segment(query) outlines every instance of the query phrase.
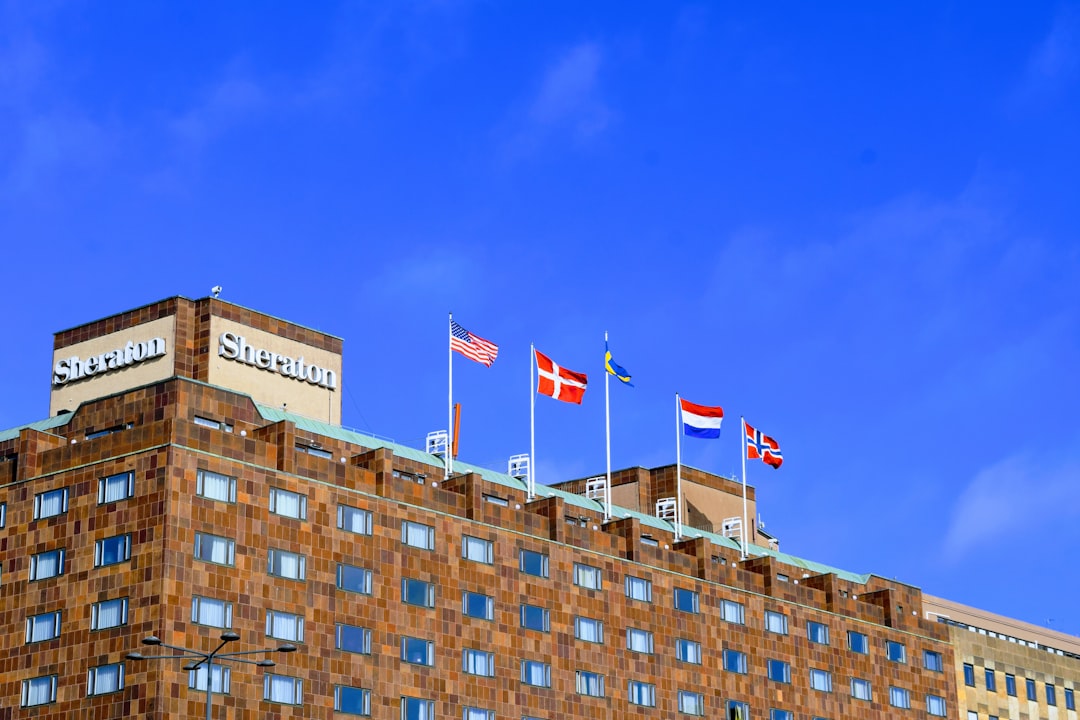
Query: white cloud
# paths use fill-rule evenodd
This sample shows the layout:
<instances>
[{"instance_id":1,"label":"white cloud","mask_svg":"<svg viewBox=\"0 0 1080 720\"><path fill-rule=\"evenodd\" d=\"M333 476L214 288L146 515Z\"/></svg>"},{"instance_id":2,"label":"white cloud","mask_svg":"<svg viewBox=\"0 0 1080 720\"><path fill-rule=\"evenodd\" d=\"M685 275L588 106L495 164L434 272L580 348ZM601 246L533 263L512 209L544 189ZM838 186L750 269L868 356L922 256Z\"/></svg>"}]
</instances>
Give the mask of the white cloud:
<instances>
[{"instance_id":1,"label":"white cloud","mask_svg":"<svg viewBox=\"0 0 1080 720\"><path fill-rule=\"evenodd\" d=\"M258 84L236 68L235 64L226 72L224 77L209 89L200 100L172 121L171 129L187 145L200 148L213 140L235 125L243 121L264 108L267 103L266 93Z\"/></svg>"},{"instance_id":2,"label":"white cloud","mask_svg":"<svg viewBox=\"0 0 1080 720\"><path fill-rule=\"evenodd\" d=\"M607 125L610 118L610 112L599 96L598 87L599 73L603 59L601 48L593 43L583 43L569 49L547 70L538 93L532 104L529 115L531 120L538 125L548 127L567 125L580 137L586 137L602 131Z\"/></svg>"},{"instance_id":3,"label":"white cloud","mask_svg":"<svg viewBox=\"0 0 1080 720\"><path fill-rule=\"evenodd\" d=\"M1047 35L1034 49L1029 57L1023 76L1011 99L1014 105L1022 106L1051 97L1069 85L1080 68L1080 13L1075 6L1065 5L1059 10Z\"/></svg>"}]
</instances>

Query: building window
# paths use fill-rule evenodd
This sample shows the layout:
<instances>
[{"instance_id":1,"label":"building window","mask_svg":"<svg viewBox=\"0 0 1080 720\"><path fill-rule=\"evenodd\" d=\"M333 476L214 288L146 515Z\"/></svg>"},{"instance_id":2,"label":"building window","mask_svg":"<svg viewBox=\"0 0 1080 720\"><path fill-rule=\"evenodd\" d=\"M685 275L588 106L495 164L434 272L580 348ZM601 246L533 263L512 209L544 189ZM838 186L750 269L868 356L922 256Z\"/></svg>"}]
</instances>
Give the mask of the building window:
<instances>
[{"instance_id":1,"label":"building window","mask_svg":"<svg viewBox=\"0 0 1080 720\"><path fill-rule=\"evenodd\" d=\"M782 613L770 611L765 611L765 629L769 632L784 635L788 634L788 617Z\"/></svg>"},{"instance_id":2,"label":"building window","mask_svg":"<svg viewBox=\"0 0 1080 720\"><path fill-rule=\"evenodd\" d=\"M403 578L401 585L401 601L405 604L428 608L433 608L435 605L435 588L434 584L415 579Z\"/></svg>"},{"instance_id":3,"label":"building window","mask_svg":"<svg viewBox=\"0 0 1080 720\"><path fill-rule=\"evenodd\" d=\"M678 690L678 709L680 713L695 716L703 716L705 711L703 694L695 692L683 690Z\"/></svg>"},{"instance_id":4,"label":"building window","mask_svg":"<svg viewBox=\"0 0 1080 720\"><path fill-rule=\"evenodd\" d=\"M122 663L116 663L90 668L88 672L87 685L87 692L88 696L102 695L122 690L124 686L124 667Z\"/></svg>"},{"instance_id":5,"label":"building window","mask_svg":"<svg viewBox=\"0 0 1080 720\"><path fill-rule=\"evenodd\" d=\"M1052 707L1057 705L1056 696L1056 687L1051 684L1046 684L1045 689L1046 699L1047 705Z\"/></svg>"},{"instance_id":6,"label":"building window","mask_svg":"<svg viewBox=\"0 0 1080 720\"><path fill-rule=\"evenodd\" d=\"M699 642L681 638L676 640L676 655L678 660L687 663L700 665L702 661L701 646Z\"/></svg>"},{"instance_id":7,"label":"building window","mask_svg":"<svg viewBox=\"0 0 1080 720\"><path fill-rule=\"evenodd\" d=\"M372 571L366 568L344 564L338 564L336 578L337 588L344 591L368 595L372 594L373 575Z\"/></svg>"},{"instance_id":8,"label":"building window","mask_svg":"<svg viewBox=\"0 0 1080 720\"><path fill-rule=\"evenodd\" d=\"M96 541L94 567L103 567L130 560L131 544L130 534L126 534Z\"/></svg>"},{"instance_id":9,"label":"building window","mask_svg":"<svg viewBox=\"0 0 1080 720\"><path fill-rule=\"evenodd\" d=\"M640 681L628 680L628 700L630 704L648 707L655 707L655 685Z\"/></svg>"},{"instance_id":10,"label":"building window","mask_svg":"<svg viewBox=\"0 0 1080 720\"><path fill-rule=\"evenodd\" d=\"M652 655L654 651L654 640L652 632L636 628L627 628L626 635L627 647L628 651Z\"/></svg>"},{"instance_id":11,"label":"building window","mask_svg":"<svg viewBox=\"0 0 1080 720\"><path fill-rule=\"evenodd\" d=\"M591 590L602 590L602 572L599 568L579 563L575 563L573 581L576 586Z\"/></svg>"},{"instance_id":12,"label":"building window","mask_svg":"<svg viewBox=\"0 0 1080 720\"><path fill-rule=\"evenodd\" d=\"M1074 690L1066 688L1064 692L1065 705L1067 710L1076 710L1075 705Z\"/></svg>"},{"instance_id":13,"label":"building window","mask_svg":"<svg viewBox=\"0 0 1080 720\"><path fill-rule=\"evenodd\" d=\"M891 706L902 709L910 709L910 691L906 689L895 687L890 687L889 694L889 701Z\"/></svg>"},{"instance_id":14,"label":"building window","mask_svg":"<svg viewBox=\"0 0 1080 720\"><path fill-rule=\"evenodd\" d=\"M406 545L417 548L431 551L434 547L434 527L406 520L402 521L401 542Z\"/></svg>"},{"instance_id":15,"label":"building window","mask_svg":"<svg viewBox=\"0 0 1080 720\"><path fill-rule=\"evenodd\" d=\"M106 436L115 433L130 429L133 427L133 423L123 423L118 425L95 431L87 431L85 434L85 439L90 440Z\"/></svg>"},{"instance_id":16,"label":"building window","mask_svg":"<svg viewBox=\"0 0 1080 720\"><path fill-rule=\"evenodd\" d=\"M819 669L810 669L810 684L812 689L823 692L832 692L832 679L831 672Z\"/></svg>"},{"instance_id":17,"label":"building window","mask_svg":"<svg viewBox=\"0 0 1080 720\"><path fill-rule=\"evenodd\" d=\"M435 720L434 711L434 701L402 696L401 701L401 720Z\"/></svg>"},{"instance_id":18,"label":"building window","mask_svg":"<svg viewBox=\"0 0 1080 720\"><path fill-rule=\"evenodd\" d=\"M631 576L626 576L625 581L625 594L629 599L645 602L652 602L652 584L650 580Z\"/></svg>"},{"instance_id":19,"label":"building window","mask_svg":"<svg viewBox=\"0 0 1080 720\"><path fill-rule=\"evenodd\" d=\"M219 665L213 665L211 692L219 694L229 694L231 689L231 668ZM188 688L205 692L207 679L207 665L203 664L195 670L189 670Z\"/></svg>"},{"instance_id":20,"label":"building window","mask_svg":"<svg viewBox=\"0 0 1080 720\"><path fill-rule=\"evenodd\" d=\"M482 496L484 501L501 507L509 507L509 499L484 493Z\"/></svg>"},{"instance_id":21,"label":"building window","mask_svg":"<svg viewBox=\"0 0 1080 720\"><path fill-rule=\"evenodd\" d=\"M699 613L699 595L697 592L676 587L673 591L674 606L676 610L695 614Z\"/></svg>"},{"instance_id":22,"label":"building window","mask_svg":"<svg viewBox=\"0 0 1080 720\"><path fill-rule=\"evenodd\" d=\"M494 601L493 597L478 593L467 591L463 591L463 614L468 617L486 620L494 620Z\"/></svg>"},{"instance_id":23,"label":"building window","mask_svg":"<svg viewBox=\"0 0 1080 720\"><path fill-rule=\"evenodd\" d=\"M362 716L371 716L371 690L348 686L335 686L334 701L334 710L341 713Z\"/></svg>"},{"instance_id":24,"label":"building window","mask_svg":"<svg viewBox=\"0 0 1080 720\"><path fill-rule=\"evenodd\" d=\"M603 644L603 623L598 620L579 616L575 618L574 626L575 628L575 638L586 642Z\"/></svg>"},{"instance_id":25,"label":"building window","mask_svg":"<svg viewBox=\"0 0 1080 720\"><path fill-rule=\"evenodd\" d=\"M61 631L61 611L57 611L29 616L26 621L26 643L39 642L50 640L59 636Z\"/></svg>"},{"instance_id":26,"label":"building window","mask_svg":"<svg viewBox=\"0 0 1080 720\"><path fill-rule=\"evenodd\" d=\"M747 658L746 653L730 649L724 649L722 656L724 670L735 673L744 674L748 673Z\"/></svg>"},{"instance_id":27,"label":"building window","mask_svg":"<svg viewBox=\"0 0 1080 720\"><path fill-rule=\"evenodd\" d=\"M6 510L7 504L7 502L0 503L0 529L6 527Z\"/></svg>"},{"instance_id":28,"label":"building window","mask_svg":"<svg viewBox=\"0 0 1080 720\"><path fill-rule=\"evenodd\" d=\"M231 432L233 431L233 427L231 424L196 415L193 418L194 425Z\"/></svg>"},{"instance_id":29,"label":"building window","mask_svg":"<svg viewBox=\"0 0 1080 720\"><path fill-rule=\"evenodd\" d=\"M373 520L372 513L366 510L346 505L339 505L337 512L337 527L346 531L362 535L372 535L373 529Z\"/></svg>"},{"instance_id":30,"label":"building window","mask_svg":"<svg viewBox=\"0 0 1080 720\"><path fill-rule=\"evenodd\" d=\"M335 645L336 649L358 654L371 654L371 631L365 627L343 624L336 624Z\"/></svg>"},{"instance_id":31,"label":"building window","mask_svg":"<svg viewBox=\"0 0 1080 720\"><path fill-rule=\"evenodd\" d=\"M975 687L975 674L973 665L965 663L963 666L963 673L965 685L971 687Z\"/></svg>"},{"instance_id":32,"label":"building window","mask_svg":"<svg viewBox=\"0 0 1080 720\"><path fill-rule=\"evenodd\" d=\"M770 720L793 720L793 714L791 711L776 709L770 709Z\"/></svg>"},{"instance_id":33,"label":"building window","mask_svg":"<svg viewBox=\"0 0 1080 720\"><path fill-rule=\"evenodd\" d=\"M1006 692L1008 696L1015 697L1017 696L1016 681L1015 676L1011 674L1005 674L1005 680Z\"/></svg>"},{"instance_id":34,"label":"building window","mask_svg":"<svg viewBox=\"0 0 1080 720\"><path fill-rule=\"evenodd\" d=\"M603 675L593 672L578 670L576 673L576 690L578 694L595 697L605 697L605 680Z\"/></svg>"},{"instance_id":35,"label":"building window","mask_svg":"<svg viewBox=\"0 0 1080 720\"><path fill-rule=\"evenodd\" d=\"M463 652L463 671L468 674L489 677L494 677L495 673L494 653L473 649L465 648Z\"/></svg>"},{"instance_id":36,"label":"building window","mask_svg":"<svg viewBox=\"0 0 1080 720\"><path fill-rule=\"evenodd\" d=\"M285 517L302 520L306 520L307 500L306 496L279 488L270 488L269 495L269 512Z\"/></svg>"},{"instance_id":37,"label":"building window","mask_svg":"<svg viewBox=\"0 0 1080 720\"><path fill-rule=\"evenodd\" d=\"M48 704L56 702L57 686L57 675L49 675L28 679L22 682L21 707L30 707Z\"/></svg>"},{"instance_id":38,"label":"building window","mask_svg":"<svg viewBox=\"0 0 1080 720\"><path fill-rule=\"evenodd\" d=\"M220 600L196 596L192 600L191 619L193 623L225 629L232 628L233 607L231 603Z\"/></svg>"},{"instance_id":39,"label":"building window","mask_svg":"<svg viewBox=\"0 0 1080 720\"><path fill-rule=\"evenodd\" d=\"M401 660L411 664L429 666L433 666L434 662L434 642L404 635L401 639Z\"/></svg>"},{"instance_id":40,"label":"building window","mask_svg":"<svg viewBox=\"0 0 1080 720\"><path fill-rule=\"evenodd\" d=\"M462 557L465 559L486 564L492 564L493 560L493 542L483 539L467 535L463 536L462 551Z\"/></svg>"},{"instance_id":41,"label":"building window","mask_svg":"<svg viewBox=\"0 0 1080 720\"><path fill-rule=\"evenodd\" d=\"M128 471L99 479L98 498L98 504L103 504L123 500L134 495L134 472Z\"/></svg>"},{"instance_id":42,"label":"building window","mask_svg":"<svg viewBox=\"0 0 1080 720\"><path fill-rule=\"evenodd\" d=\"M295 450L300 453L306 454L323 459L331 460L333 456L330 451L312 445L297 443L295 446Z\"/></svg>"},{"instance_id":43,"label":"building window","mask_svg":"<svg viewBox=\"0 0 1080 720\"><path fill-rule=\"evenodd\" d=\"M773 659L769 659L767 663L767 673L770 680L783 683L790 683L791 679L789 662Z\"/></svg>"},{"instance_id":44,"label":"building window","mask_svg":"<svg viewBox=\"0 0 1080 720\"><path fill-rule=\"evenodd\" d=\"M990 668L985 668L985 678L986 690L990 692L996 692L996 674L994 670Z\"/></svg>"},{"instance_id":45,"label":"building window","mask_svg":"<svg viewBox=\"0 0 1080 720\"><path fill-rule=\"evenodd\" d=\"M926 701L927 713L933 716L946 717L946 703L944 697L933 695L926 695Z\"/></svg>"},{"instance_id":46,"label":"building window","mask_svg":"<svg viewBox=\"0 0 1080 720\"><path fill-rule=\"evenodd\" d=\"M264 694L263 699L275 703L293 705L303 705L303 679L267 673L264 676Z\"/></svg>"},{"instance_id":47,"label":"building window","mask_svg":"<svg viewBox=\"0 0 1080 720\"><path fill-rule=\"evenodd\" d=\"M871 699L871 685L869 681L858 678L851 678L851 696L856 699L870 701Z\"/></svg>"},{"instance_id":48,"label":"building window","mask_svg":"<svg viewBox=\"0 0 1080 720\"><path fill-rule=\"evenodd\" d=\"M813 643L827 645L829 644L829 627L825 624L813 621L808 621L807 626L807 635L810 642Z\"/></svg>"},{"instance_id":49,"label":"building window","mask_svg":"<svg viewBox=\"0 0 1080 720\"><path fill-rule=\"evenodd\" d=\"M304 618L300 615L267 609L266 614L266 622L265 633L267 637L293 642L303 643L304 639Z\"/></svg>"},{"instance_id":50,"label":"building window","mask_svg":"<svg viewBox=\"0 0 1080 720\"><path fill-rule=\"evenodd\" d=\"M967 713L967 720L979 720L977 711L970 711L970 709Z\"/></svg>"},{"instance_id":51,"label":"building window","mask_svg":"<svg viewBox=\"0 0 1080 720\"><path fill-rule=\"evenodd\" d=\"M750 707L748 703L732 700L728 700L726 706L726 720L749 720L750 716Z\"/></svg>"},{"instance_id":52,"label":"building window","mask_svg":"<svg viewBox=\"0 0 1080 720\"><path fill-rule=\"evenodd\" d=\"M67 512L68 506L68 489L65 487L37 494L34 499L34 508L33 519L38 520L56 516Z\"/></svg>"},{"instance_id":53,"label":"building window","mask_svg":"<svg viewBox=\"0 0 1080 720\"><path fill-rule=\"evenodd\" d=\"M40 553L31 557L29 572L29 580L32 581L42 580L62 575L64 571L65 552L63 548L55 550Z\"/></svg>"},{"instance_id":54,"label":"building window","mask_svg":"<svg viewBox=\"0 0 1080 720\"><path fill-rule=\"evenodd\" d=\"M550 665L541 661L527 660L521 660L521 682L524 684L537 687L549 688L551 685L551 674Z\"/></svg>"},{"instance_id":55,"label":"building window","mask_svg":"<svg viewBox=\"0 0 1080 720\"><path fill-rule=\"evenodd\" d=\"M545 578L549 578L549 559L547 554L523 549L519 550L519 571L525 574Z\"/></svg>"},{"instance_id":56,"label":"building window","mask_svg":"<svg viewBox=\"0 0 1080 720\"><path fill-rule=\"evenodd\" d=\"M195 538L194 558L221 565L234 566L235 562L235 542L230 539L202 533L196 533Z\"/></svg>"},{"instance_id":57,"label":"building window","mask_svg":"<svg viewBox=\"0 0 1080 720\"><path fill-rule=\"evenodd\" d=\"M943 659L941 653L924 649L923 658L924 656L924 668L931 671L939 672L943 672Z\"/></svg>"},{"instance_id":58,"label":"building window","mask_svg":"<svg viewBox=\"0 0 1080 720\"><path fill-rule=\"evenodd\" d=\"M463 720L495 720L495 715L494 711L472 707L464 707Z\"/></svg>"},{"instance_id":59,"label":"building window","mask_svg":"<svg viewBox=\"0 0 1080 720\"><path fill-rule=\"evenodd\" d=\"M549 631L549 611L543 607L526 604L522 604L520 614L521 626L526 629L537 630L545 632Z\"/></svg>"},{"instance_id":60,"label":"building window","mask_svg":"<svg viewBox=\"0 0 1080 720\"><path fill-rule=\"evenodd\" d=\"M850 651L862 654L868 654L868 642L867 635L854 631L848 631L848 646Z\"/></svg>"},{"instance_id":61,"label":"building window","mask_svg":"<svg viewBox=\"0 0 1080 720\"><path fill-rule=\"evenodd\" d=\"M305 556L295 553L274 548L270 548L268 552L268 574L286 579L305 580L306 574L306 560Z\"/></svg>"},{"instance_id":62,"label":"building window","mask_svg":"<svg viewBox=\"0 0 1080 720\"><path fill-rule=\"evenodd\" d=\"M903 644L895 641L886 641L886 655L888 660L899 663L906 663L906 649Z\"/></svg>"},{"instance_id":63,"label":"building window","mask_svg":"<svg viewBox=\"0 0 1080 720\"><path fill-rule=\"evenodd\" d=\"M96 631L126 625L128 612L128 598L123 598L97 602L92 605L91 622L91 630Z\"/></svg>"},{"instance_id":64,"label":"building window","mask_svg":"<svg viewBox=\"0 0 1080 720\"><path fill-rule=\"evenodd\" d=\"M1034 679L1026 679L1026 691L1027 699L1031 701L1036 701L1036 685Z\"/></svg>"},{"instance_id":65,"label":"building window","mask_svg":"<svg viewBox=\"0 0 1080 720\"><path fill-rule=\"evenodd\" d=\"M203 469L197 470L196 495L209 499L231 503L236 503L236 493L237 481L235 477Z\"/></svg>"},{"instance_id":66,"label":"building window","mask_svg":"<svg viewBox=\"0 0 1080 720\"><path fill-rule=\"evenodd\" d=\"M743 604L728 600L722 600L720 604L721 616L724 621L741 625L745 624L745 608Z\"/></svg>"}]
</instances>

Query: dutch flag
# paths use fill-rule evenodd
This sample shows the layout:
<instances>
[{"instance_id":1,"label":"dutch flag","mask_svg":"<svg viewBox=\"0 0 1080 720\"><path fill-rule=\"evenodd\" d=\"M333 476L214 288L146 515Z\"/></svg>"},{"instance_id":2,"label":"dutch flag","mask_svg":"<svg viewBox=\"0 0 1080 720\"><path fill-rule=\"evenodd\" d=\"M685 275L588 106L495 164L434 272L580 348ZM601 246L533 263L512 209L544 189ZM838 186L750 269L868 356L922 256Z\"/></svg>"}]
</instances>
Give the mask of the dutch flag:
<instances>
[{"instance_id":1,"label":"dutch flag","mask_svg":"<svg viewBox=\"0 0 1080 720\"><path fill-rule=\"evenodd\" d=\"M685 435L702 438L716 438L720 437L721 423L724 415L722 407L705 406L694 404L680 397L681 415Z\"/></svg>"}]
</instances>

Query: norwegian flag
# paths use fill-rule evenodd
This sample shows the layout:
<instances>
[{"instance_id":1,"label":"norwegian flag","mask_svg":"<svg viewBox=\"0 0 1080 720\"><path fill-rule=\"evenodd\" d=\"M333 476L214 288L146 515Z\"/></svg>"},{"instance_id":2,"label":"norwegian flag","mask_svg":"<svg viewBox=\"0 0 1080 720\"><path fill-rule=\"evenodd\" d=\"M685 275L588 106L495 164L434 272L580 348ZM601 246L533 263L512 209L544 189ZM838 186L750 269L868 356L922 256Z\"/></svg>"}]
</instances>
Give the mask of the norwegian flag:
<instances>
[{"instance_id":1,"label":"norwegian flag","mask_svg":"<svg viewBox=\"0 0 1080 720\"><path fill-rule=\"evenodd\" d=\"M537 392L561 401L580 404L587 385L587 375L569 370L560 366L538 350L534 350L538 376Z\"/></svg>"},{"instance_id":2,"label":"norwegian flag","mask_svg":"<svg viewBox=\"0 0 1080 720\"><path fill-rule=\"evenodd\" d=\"M455 321L451 321L451 336L450 343L451 349L475 361L490 367L497 357L498 351L497 345L468 331Z\"/></svg>"},{"instance_id":3,"label":"norwegian flag","mask_svg":"<svg viewBox=\"0 0 1080 720\"><path fill-rule=\"evenodd\" d=\"M744 421L746 444L747 459L760 459L765 463L775 468L779 468L784 460L777 441L755 429Z\"/></svg>"}]
</instances>

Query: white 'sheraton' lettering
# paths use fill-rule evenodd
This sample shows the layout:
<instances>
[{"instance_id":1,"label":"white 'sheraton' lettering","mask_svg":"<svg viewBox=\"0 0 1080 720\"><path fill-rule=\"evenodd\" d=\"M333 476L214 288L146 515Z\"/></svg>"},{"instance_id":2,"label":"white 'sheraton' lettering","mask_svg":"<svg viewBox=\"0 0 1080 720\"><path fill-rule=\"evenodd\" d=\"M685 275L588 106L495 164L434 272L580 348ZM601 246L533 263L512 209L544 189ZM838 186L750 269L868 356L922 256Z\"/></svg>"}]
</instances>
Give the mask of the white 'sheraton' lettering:
<instances>
[{"instance_id":1,"label":"white 'sheraton' lettering","mask_svg":"<svg viewBox=\"0 0 1080 720\"><path fill-rule=\"evenodd\" d=\"M313 364L305 363L304 357L294 358L263 349L256 348L248 344L245 337L226 331L219 338L219 355L227 359L233 360L330 389L336 389L336 373L332 370L323 368Z\"/></svg>"},{"instance_id":2,"label":"white 'sheraton' lettering","mask_svg":"<svg viewBox=\"0 0 1080 720\"><path fill-rule=\"evenodd\" d=\"M129 341L121 348L83 359L75 356L58 361L54 367L53 385L60 385L118 369L153 358L164 356L166 352L166 342L164 338L157 337L144 342Z\"/></svg>"}]
</instances>

